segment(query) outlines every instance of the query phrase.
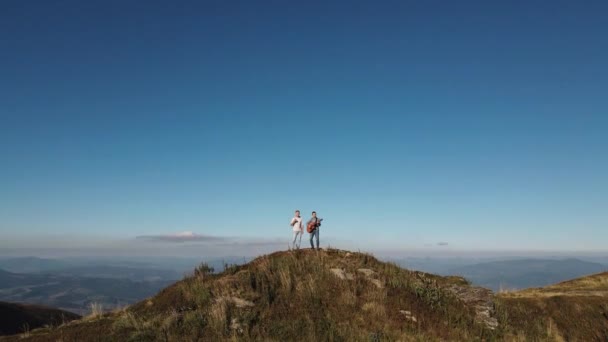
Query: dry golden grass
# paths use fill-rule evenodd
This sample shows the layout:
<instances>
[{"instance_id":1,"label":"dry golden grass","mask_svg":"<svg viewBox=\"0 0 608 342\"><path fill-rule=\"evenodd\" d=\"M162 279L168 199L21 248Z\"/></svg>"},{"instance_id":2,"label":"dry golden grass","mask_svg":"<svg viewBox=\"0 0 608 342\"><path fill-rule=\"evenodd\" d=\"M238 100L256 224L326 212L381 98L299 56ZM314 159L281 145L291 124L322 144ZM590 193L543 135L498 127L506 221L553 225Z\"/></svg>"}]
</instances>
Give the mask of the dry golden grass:
<instances>
[{"instance_id":1,"label":"dry golden grass","mask_svg":"<svg viewBox=\"0 0 608 342\"><path fill-rule=\"evenodd\" d=\"M219 300L212 304L210 311L210 319L212 327L217 331L223 331L227 329L228 325L229 316L228 315L229 311L228 302L224 300Z\"/></svg>"},{"instance_id":2,"label":"dry golden grass","mask_svg":"<svg viewBox=\"0 0 608 342\"><path fill-rule=\"evenodd\" d=\"M382 319L386 318L386 311L385 306L379 303L375 302L367 302L362 306L362 310L367 313L371 315L374 319Z\"/></svg>"},{"instance_id":3,"label":"dry golden grass","mask_svg":"<svg viewBox=\"0 0 608 342\"><path fill-rule=\"evenodd\" d=\"M349 306L353 306L357 304L357 298L356 294L353 290L349 289L343 291L340 296L340 303L343 305Z\"/></svg>"},{"instance_id":4,"label":"dry golden grass","mask_svg":"<svg viewBox=\"0 0 608 342\"><path fill-rule=\"evenodd\" d=\"M563 337L561 335L553 319L549 318L547 321L547 336L557 342L563 342L565 341Z\"/></svg>"},{"instance_id":5,"label":"dry golden grass","mask_svg":"<svg viewBox=\"0 0 608 342\"><path fill-rule=\"evenodd\" d=\"M92 302L89 306L90 312L85 318L84 316L84 320L94 320L99 318L102 317L103 313L103 308L101 303L96 302Z\"/></svg>"},{"instance_id":6,"label":"dry golden grass","mask_svg":"<svg viewBox=\"0 0 608 342\"><path fill-rule=\"evenodd\" d=\"M281 286L283 290L291 291L293 290L291 273L289 269L283 269L279 270L279 277L281 282Z\"/></svg>"}]
</instances>

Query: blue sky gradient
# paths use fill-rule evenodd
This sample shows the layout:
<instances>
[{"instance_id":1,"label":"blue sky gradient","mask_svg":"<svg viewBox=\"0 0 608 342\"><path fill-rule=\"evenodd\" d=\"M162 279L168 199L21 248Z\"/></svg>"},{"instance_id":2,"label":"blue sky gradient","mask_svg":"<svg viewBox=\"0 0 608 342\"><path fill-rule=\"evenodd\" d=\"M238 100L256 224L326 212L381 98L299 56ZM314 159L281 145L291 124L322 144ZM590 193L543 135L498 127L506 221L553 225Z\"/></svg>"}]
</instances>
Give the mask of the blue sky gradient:
<instances>
[{"instance_id":1,"label":"blue sky gradient","mask_svg":"<svg viewBox=\"0 0 608 342\"><path fill-rule=\"evenodd\" d=\"M216 237L277 241L290 238L289 218L297 207L308 217L312 209L326 219L321 242L344 248L406 250L411 249L605 251L608 238L608 50L608 2L516 1L501 3L482 1L281 2L223 1L163 2L147 1L13 1L0 4L0 247L44 247L51 236L62 236L54 246L112 246L113 241L188 231Z\"/></svg>"}]
</instances>

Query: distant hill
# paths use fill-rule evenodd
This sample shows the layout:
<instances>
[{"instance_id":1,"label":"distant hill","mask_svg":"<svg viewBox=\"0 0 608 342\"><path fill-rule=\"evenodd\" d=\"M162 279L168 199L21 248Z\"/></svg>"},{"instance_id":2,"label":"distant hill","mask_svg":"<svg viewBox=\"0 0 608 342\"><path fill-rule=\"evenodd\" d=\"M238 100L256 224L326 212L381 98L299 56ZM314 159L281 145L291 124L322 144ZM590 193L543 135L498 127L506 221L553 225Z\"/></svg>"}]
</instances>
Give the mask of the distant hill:
<instances>
[{"instance_id":1,"label":"distant hill","mask_svg":"<svg viewBox=\"0 0 608 342\"><path fill-rule=\"evenodd\" d=\"M459 258L437 257L433 258L429 257L408 257L404 258L383 258L384 261L395 263L404 268L421 271L434 274L443 275L449 275L451 270L461 267L480 263L479 259L473 258Z\"/></svg>"},{"instance_id":2,"label":"distant hill","mask_svg":"<svg viewBox=\"0 0 608 342\"><path fill-rule=\"evenodd\" d=\"M473 284L489 288L494 291L523 289L533 287L538 287L556 283L566 280L580 277L605 271L608 267L598 263L583 261L576 259L547 260L543 259L523 259L519 260L497 261L457 267L452 268L446 271L449 274L460 275L471 281Z\"/></svg>"},{"instance_id":3,"label":"distant hill","mask_svg":"<svg viewBox=\"0 0 608 342\"><path fill-rule=\"evenodd\" d=\"M80 314L88 314L91 303L98 303L106 310L124 306L135 302L152 295L164 287L174 282L165 280L160 281L134 281L127 279L81 277L41 274L26 274L14 273L0 270L0 300L12 302L18 302L45 305L62 309Z\"/></svg>"},{"instance_id":4,"label":"distant hill","mask_svg":"<svg viewBox=\"0 0 608 342\"><path fill-rule=\"evenodd\" d=\"M0 269L0 300L12 302L20 302L45 305L62 309L84 315L89 313L91 303L100 304L104 312L131 304L154 294L168 285L184 278L196 265L200 264L200 259L194 258L153 257L147 258L138 257L134 258L110 257L66 258L55 259L32 257L12 257L8 258L0 258L0 264L10 269ZM226 264L244 263L249 259L242 257L209 258L209 264L217 271L221 271Z\"/></svg>"},{"instance_id":5,"label":"distant hill","mask_svg":"<svg viewBox=\"0 0 608 342\"><path fill-rule=\"evenodd\" d=\"M50 281L50 276L40 275L18 274L10 272L0 269L0 299L2 296L2 289L12 288L16 287L25 286L32 284L38 284Z\"/></svg>"},{"instance_id":6,"label":"distant hill","mask_svg":"<svg viewBox=\"0 0 608 342\"><path fill-rule=\"evenodd\" d=\"M73 313L47 307L36 305L0 302L0 335L10 335L20 333L45 326L57 326L81 317Z\"/></svg>"},{"instance_id":7,"label":"distant hill","mask_svg":"<svg viewBox=\"0 0 608 342\"><path fill-rule=\"evenodd\" d=\"M255 341L260 340L283 341L299 340L312 341L597 341L608 340L608 274L601 274L543 288L494 295L491 290L470 285L465 279L455 276L444 277L401 268L394 264L381 262L369 255L336 250L313 251L299 250L262 256L245 265L229 267L220 274L212 273L206 263L197 268L193 275L126 309L91 318L73 321L58 327L36 329L29 334L0 338L9 341L169 341Z\"/></svg>"},{"instance_id":8,"label":"distant hill","mask_svg":"<svg viewBox=\"0 0 608 342\"><path fill-rule=\"evenodd\" d=\"M0 269L12 272L21 273L28 273L51 272L69 267L73 264L66 260L41 258L35 257L15 257L11 258L0 258Z\"/></svg>"},{"instance_id":9,"label":"distant hill","mask_svg":"<svg viewBox=\"0 0 608 342\"><path fill-rule=\"evenodd\" d=\"M129 279L135 281L173 280L178 280L184 278L184 273L168 269L142 268L123 266L101 265L92 265L90 266L85 266L71 267L56 271L51 274L60 276L77 277L108 278L121 279Z\"/></svg>"},{"instance_id":10,"label":"distant hill","mask_svg":"<svg viewBox=\"0 0 608 342\"><path fill-rule=\"evenodd\" d=\"M49 258L29 257L8 257L0 258L0 269L15 273L41 274L83 277L110 278L126 278L136 281L155 279L164 280L178 280L204 260L218 271L222 271L225 265L242 264L248 262L252 258L233 256L235 257L209 258L144 257L127 258L123 257Z\"/></svg>"}]
</instances>

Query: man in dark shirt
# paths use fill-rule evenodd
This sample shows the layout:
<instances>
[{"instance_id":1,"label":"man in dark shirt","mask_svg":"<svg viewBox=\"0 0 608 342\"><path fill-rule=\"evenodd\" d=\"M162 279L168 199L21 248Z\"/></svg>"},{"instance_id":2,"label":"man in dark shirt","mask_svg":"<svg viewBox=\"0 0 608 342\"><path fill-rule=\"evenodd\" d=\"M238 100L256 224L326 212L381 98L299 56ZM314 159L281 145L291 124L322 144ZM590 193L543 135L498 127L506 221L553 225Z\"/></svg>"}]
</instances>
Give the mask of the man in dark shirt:
<instances>
[{"instance_id":1,"label":"man in dark shirt","mask_svg":"<svg viewBox=\"0 0 608 342\"><path fill-rule=\"evenodd\" d=\"M319 248L319 231L322 219L318 218L316 212L314 211L313 210L311 219L307 222L307 227L311 224L313 225L313 229L311 233L310 234L310 244L312 249L316 248L313 243L313 238L317 237L316 238L316 247L318 250Z\"/></svg>"}]
</instances>

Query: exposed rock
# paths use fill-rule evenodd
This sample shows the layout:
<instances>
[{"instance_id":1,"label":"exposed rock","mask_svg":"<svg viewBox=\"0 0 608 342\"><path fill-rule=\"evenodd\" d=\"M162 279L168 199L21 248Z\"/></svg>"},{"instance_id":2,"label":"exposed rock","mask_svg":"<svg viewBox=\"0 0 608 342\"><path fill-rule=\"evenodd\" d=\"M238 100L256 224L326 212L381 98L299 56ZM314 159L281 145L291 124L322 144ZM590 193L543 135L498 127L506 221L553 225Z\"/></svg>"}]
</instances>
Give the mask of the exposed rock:
<instances>
[{"instance_id":1,"label":"exposed rock","mask_svg":"<svg viewBox=\"0 0 608 342\"><path fill-rule=\"evenodd\" d=\"M368 277L371 277L375 272L373 270L369 269L361 268L362 269L358 269L358 273L359 272L363 274Z\"/></svg>"},{"instance_id":2,"label":"exposed rock","mask_svg":"<svg viewBox=\"0 0 608 342\"><path fill-rule=\"evenodd\" d=\"M343 280L353 280L354 278L354 276L352 274L348 273L341 269L337 268L333 268L329 270L334 274L334 275Z\"/></svg>"},{"instance_id":3,"label":"exposed rock","mask_svg":"<svg viewBox=\"0 0 608 342\"><path fill-rule=\"evenodd\" d=\"M243 332L243 329L241 324L240 324L236 318L233 318L230 325L230 328L240 334L244 333Z\"/></svg>"},{"instance_id":4,"label":"exposed rock","mask_svg":"<svg viewBox=\"0 0 608 342\"><path fill-rule=\"evenodd\" d=\"M384 286L383 282L377 279L373 279L371 278L375 273L375 271L371 269L362 268L357 270L360 273L364 274L370 282L376 286L378 288L383 288Z\"/></svg>"},{"instance_id":5,"label":"exposed rock","mask_svg":"<svg viewBox=\"0 0 608 342\"><path fill-rule=\"evenodd\" d=\"M186 306L181 306L176 308L175 311L178 313L182 313L184 312L196 310L196 306L192 306L184 305Z\"/></svg>"},{"instance_id":6,"label":"exposed rock","mask_svg":"<svg viewBox=\"0 0 608 342\"><path fill-rule=\"evenodd\" d=\"M234 297L231 298L231 299L236 306L240 308L246 307L250 307L254 306L254 303L250 301L245 300L240 298Z\"/></svg>"},{"instance_id":7,"label":"exposed rock","mask_svg":"<svg viewBox=\"0 0 608 342\"><path fill-rule=\"evenodd\" d=\"M384 286L384 285L381 280L375 279L370 279L368 280L378 288L383 288Z\"/></svg>"},{"instance_id":8,"label":"exposed rock","mask_svg":"<svg viewBox=\"0 0 608 342\"><path fill-rule=\"evenodd\" d=\"M488 328L493 329L498 328L498 322L494 316L494 295L492 291L488 289L480 287L452 285L449 290L453 293L462 301L466 304L475 308L476 314L476 321L485 324Z\"/></svg>"},{"instance_id":9,"label":"exposed rock","mask_svg":"<svg viewBox=\"0 0 608 342\"><path fill-rule=\"evenodd\" d=\"M219 302L223 301L233 303L236 307L241 308L247 307L251 307L255 305L253 302L243 299L236 297L221 297L216 300Z\"/></svg>"},{"instance_id":10,"label":"exposed rock","mask_svg":"<svg viewBox=\"0 0 608 342\"><path fill-rule=\"evenodd\" d=\"M400 313L405 315L405 318L413 322L417 322L417 318L416 317L412 315L411 311L405 310L400 310Z\"/></svg>"}]
</instances>

